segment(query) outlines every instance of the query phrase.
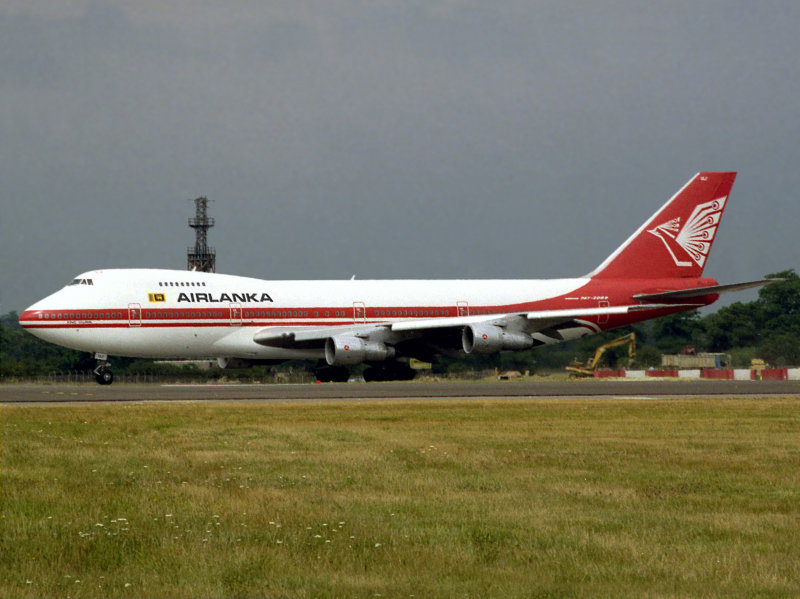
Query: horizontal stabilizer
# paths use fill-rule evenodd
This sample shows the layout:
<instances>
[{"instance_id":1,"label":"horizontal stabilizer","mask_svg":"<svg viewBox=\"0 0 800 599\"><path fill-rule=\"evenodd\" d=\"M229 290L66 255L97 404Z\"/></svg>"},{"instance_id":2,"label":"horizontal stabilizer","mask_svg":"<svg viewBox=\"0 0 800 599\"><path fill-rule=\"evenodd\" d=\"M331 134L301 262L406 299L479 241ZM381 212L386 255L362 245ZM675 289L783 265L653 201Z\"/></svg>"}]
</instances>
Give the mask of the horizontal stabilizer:
<instances>
[{"instance_id":1,"label":"horizontal stabilizer","mask_svg":"<svg viewBox=\"0 0 800 599\"><path fill-rule=\"evenodd\" d=\"M715 295L728 292L737 291L758 287L784 280L782 279L767 279L763 280L732 284L720 285L653 293L646 293L634 295L633 298L640 301L664 301L682 299L697 298L710 295Z\"/></svg>"}]
</instances>

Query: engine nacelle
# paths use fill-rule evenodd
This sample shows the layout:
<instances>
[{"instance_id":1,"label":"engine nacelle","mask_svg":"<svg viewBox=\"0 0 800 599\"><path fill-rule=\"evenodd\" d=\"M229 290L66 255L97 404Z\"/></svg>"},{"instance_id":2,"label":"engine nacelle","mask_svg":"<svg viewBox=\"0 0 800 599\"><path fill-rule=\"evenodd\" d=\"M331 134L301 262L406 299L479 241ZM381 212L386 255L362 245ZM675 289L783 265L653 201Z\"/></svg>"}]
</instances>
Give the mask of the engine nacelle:
<instances>
[{"instance_id":1,"label":"engine nacelle","mask_svg":"<svg viewBox=\"0 0 800 599\"><path fill-rule=\"evenodd\" d=\"M369 342L357 337L349 336L335 336L327 339L325 345L325 358L327 363L332 366L345 366L356 365L366 361L382 361L393 358L395 354L394 348L379 342Z\"/></svg>"},{"instance_id":2,"label":"engine nacelle","mask_svg":"<svg viewBox=\"0 0 800 599\"><path fill-rule=\"evenodd\" d=\"M462 346L465 353L470 354L491 354L506 350L520 350L527 349L533 346L533 338L526 333L509 331L494 325L468 325L463 328L462 339Z\"/></svg>"}]
</instances>

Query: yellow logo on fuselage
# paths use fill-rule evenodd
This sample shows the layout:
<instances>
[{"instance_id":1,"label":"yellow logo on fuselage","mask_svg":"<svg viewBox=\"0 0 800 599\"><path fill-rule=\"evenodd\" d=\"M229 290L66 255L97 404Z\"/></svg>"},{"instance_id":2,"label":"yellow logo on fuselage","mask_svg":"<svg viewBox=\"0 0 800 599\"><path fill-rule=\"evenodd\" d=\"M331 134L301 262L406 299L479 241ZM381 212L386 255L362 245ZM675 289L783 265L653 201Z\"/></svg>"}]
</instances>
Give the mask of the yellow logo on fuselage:
<instances>
[{"instance_id":1,"label":"yellow logo on fuselage","mask_svg":"<svg viewBox=\"0 0 800 599\"><path fill-rule=\"evenodd\" d=\"M148 298L149 302L164 302L166 301L164 293L148 293Z\"/></svg>"}]
</instances>

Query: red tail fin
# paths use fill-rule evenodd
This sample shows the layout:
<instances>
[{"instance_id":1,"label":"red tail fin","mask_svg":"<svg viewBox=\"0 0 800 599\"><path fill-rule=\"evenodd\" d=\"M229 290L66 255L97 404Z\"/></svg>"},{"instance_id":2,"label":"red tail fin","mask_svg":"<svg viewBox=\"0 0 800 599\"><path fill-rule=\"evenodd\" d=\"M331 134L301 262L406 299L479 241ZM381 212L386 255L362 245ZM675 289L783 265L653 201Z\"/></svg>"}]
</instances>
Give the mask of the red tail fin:
<instances>
[{"instance_id":1,"label":"red tail fin","mask_svg":"<svg viewBox=\"0 0 800 599\"><path fill-rule=\"evenodd\" d=\"M599 278L653 278L700 277L715 237L724 208L736 175L736 172L703 172L696 175L610 256L588 276Z\"/></svg>"}]
</instances>

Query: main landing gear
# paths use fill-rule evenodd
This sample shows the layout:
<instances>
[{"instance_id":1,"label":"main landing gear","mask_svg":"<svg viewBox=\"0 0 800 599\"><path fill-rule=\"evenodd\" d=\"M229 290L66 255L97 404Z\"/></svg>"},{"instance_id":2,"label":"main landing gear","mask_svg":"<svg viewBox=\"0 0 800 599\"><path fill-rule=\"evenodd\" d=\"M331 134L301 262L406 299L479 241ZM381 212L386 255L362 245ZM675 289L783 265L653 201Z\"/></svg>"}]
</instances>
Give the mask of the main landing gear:
<instances>
[{"instance_id":1,"label":"main landing gear","mask_svg":"<svg viewBox=\"0 0 800 599\"><path fill-rule=\"evenodd\" d=\"M106 354L95 354L95 358L97 359L98 363L97 367L92 371L95 376L96 382L101 385L108 385L112 384L114 377L109 364Z\"/></svg>"}]
</instances>

